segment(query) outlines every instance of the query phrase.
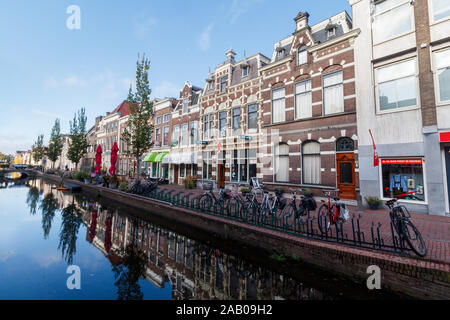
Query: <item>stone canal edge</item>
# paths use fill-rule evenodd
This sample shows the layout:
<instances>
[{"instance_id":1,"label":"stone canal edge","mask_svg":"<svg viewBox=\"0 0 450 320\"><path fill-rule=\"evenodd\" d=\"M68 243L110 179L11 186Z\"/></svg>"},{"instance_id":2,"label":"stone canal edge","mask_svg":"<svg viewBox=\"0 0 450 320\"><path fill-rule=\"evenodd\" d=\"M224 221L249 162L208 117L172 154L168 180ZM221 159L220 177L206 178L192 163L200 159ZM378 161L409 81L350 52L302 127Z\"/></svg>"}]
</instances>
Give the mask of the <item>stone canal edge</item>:
<instances>
[{"instance_id":1,"label":"stone canal edge","mask_svg":"<svg viewBox=\"0 0 450 320\"><path fill-rule=\"evenodd\" d=\"M69 183L82 186L83 191L159 216L172 221L194 227L224 239L228 239L265 250L281 253L288 257L295 255L299 256L302 261L328 271L356 280L364 285L368 277L367 268L373 264L381 268L381 283L383 288L399 292L419 299L450 299L450 264L434 262L411 257L405 257L397 255L313 240L287 234L250 225L173 206L168 204L95 185L86 184L73 180L64 179L64 183ZM54 175L42 174L41 177L53 183L61 184L61 178Z\"/></svg>"}]
</instances>

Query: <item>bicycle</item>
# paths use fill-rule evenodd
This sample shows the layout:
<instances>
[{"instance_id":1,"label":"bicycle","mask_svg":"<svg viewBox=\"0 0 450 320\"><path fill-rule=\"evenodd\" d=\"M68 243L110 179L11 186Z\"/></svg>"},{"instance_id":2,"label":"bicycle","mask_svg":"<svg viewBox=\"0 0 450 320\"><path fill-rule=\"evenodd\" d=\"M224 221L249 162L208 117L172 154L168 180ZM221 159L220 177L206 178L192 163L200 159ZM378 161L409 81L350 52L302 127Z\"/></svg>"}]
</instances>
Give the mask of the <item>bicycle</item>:
<instances>
[{"instance_id":1,"label":"bicycle","mask_svg":"<svg viewBox=\"0 0 450 320\"><path fill-rule=\"evenodd\" d=\"M198 197L198 207L201 211L208 212L212 209L214 214L219 214L224 215L227 207L227 203L229 199L229 195L224 189L220 189L217 198L213 191L213 184L211 180L207 182L203 183L203 188L206 192Z\"/></svg>"},{"instance_id":2,"label":"bicycle","mask_svg":"<svg viewBox=\"0 0 450 320\"><path fill-rule=\"evenodd\" d=\"M419 257L425 257L427 253L427 249L424 241L419 231L415 226L410 220L411 216L408 210L405 206L398 204L398 199L390 199L386 203L390 210L389 216L393 226L397 233L402 244L405 239L409 246Z\"/></svg>"},{"instance_id":3,"label":"bicycle","mask_svg":"<svg viewBox=\"0 0 450 320\"><path fill-rule=\"evenodd\" d=\"M321 205L318 211L318 226L321 233L328 233L332 225L339 223L345 223L349 218L349 212L344 203L340 202L341 200L338 196L333 197L334 203L332 203L331 198L331 192L339 192L338 188L336 190L326 191L322 191L327 198L327 202Z\"/></svg>"},{"instance_id":4,"label":"bicycle","mask_svg":"<svg viewBox=\"0 0 450 320\"><path fill-rule=\"evenodd\" d=\"M281 214L283 221L283 226L291 226L299 219L303 216L309 216L311 211L317 210L317 204L313 197L312 193L305 194L305 196L302 196L300 202L299 206L297 208L297 192L305 192L305 189L295 189L289 188L289 192L293 192L293 196L292 201L288 204L286 204ZM295 216L292 220L292 224L288 223L292 216Z\"/></svg>"}]
</instances>

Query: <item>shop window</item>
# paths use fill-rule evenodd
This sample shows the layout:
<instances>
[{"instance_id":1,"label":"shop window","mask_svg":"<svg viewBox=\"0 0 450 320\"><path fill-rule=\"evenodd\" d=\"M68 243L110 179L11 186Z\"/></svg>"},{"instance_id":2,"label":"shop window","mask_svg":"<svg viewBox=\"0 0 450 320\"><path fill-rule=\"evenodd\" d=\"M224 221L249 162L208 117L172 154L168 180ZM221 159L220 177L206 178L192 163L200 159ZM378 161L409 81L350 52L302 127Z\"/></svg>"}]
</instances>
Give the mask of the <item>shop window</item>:
<instances>
[{"instance_id":1,"label":"shop window","mask_svg":"<svg viewBox=\"0 0 450 320\"><path fill-rule=\"evenodd\" d=\"M289 182L289 145L285 144L281 144L276 147L275 152L275 163L274 170L276 179L276 182Z\"/></svg>"},{"instance_id":2,"label":"shop window","mask_svg":"<svg viewBox=\"0 0 450 320\"><path fill-rule=\"evenodd\" d=\"M185 176L185 169L186 165L185 164L181 164L180 166L180 170L179 173L180 178L184 178Z\"/></svg>"},{"instance_id":3,"label":"shop window","mask_svg":"<svg viewBox=\"0 0 450 320\"><path fill-rule=\"evenodd\" d=\"M243 149L237 150L232 151L231 177L231 182L238 182L247 183L251 177L256 177L256 149Z\"/></svg>"},{"instance_id":4,"label":"shop window","mask_svg":"<svg viewBox=\"0 0 450 320\"><path fill-rule=\"evenodd\" d=\"M203 179L207 179L211 180L212 178L212 152L210 151L208 152L203 152L203 160L202 177Z\"/></svg>"},{"instance_id":5,"label":"shop window","mask_svg":"<svg viewBox=\"0 0 450 320\"><path fill-rule=\"evenodd\" d=\"M339 152L353 152L354 150L354 142L351 138L345 137L343 138L339 138L336 142L336 151Z\"/></svg>"},{"instance_id":6,"label":"shop window","mask_svg":"<svg viewBox=\"0 0 450 320\"><path fill-rule=\"evenodd\" d=\"M320 153L320 143L313 141L309 141L311 142L306 142L303 146L303 169L302 167L303 175L303 184L320 184L321 164Z\"/></svg>"},{"instance_id":7,"label":"shop window","mask_svg":"<svg viewBox=\"0 0 450 320\"><path fill-rule=\"evenodd\" d=\"M415 77L416 69L416 64L414 59L409 60L382 67L376 69L376 73L379 111L383 111L416 106L417 104L416 75Z\"/></svg>"},{"instance_id":8,"label":"shop window","mask_svg":"<svg viewBox=\"0 0 450 320\"><path fill-rule=\"evenodd\" d=\"M425 201L425 187L423 172L423 160L420 158L410 159L381 159L382 184L383 190L383 197L386 199L394 198L413 201Z\"/></svg>"},{"instance_id":9,"label":"shop window","mask_svg":"<svg viewBox=\"0 0 450 320\"><path fill-rule=\"evenodd\" d=\"M411 31L413 31L413 8L410 0L391 0L387 1L378 1L375 5L373 21L372 27L374 43L379 43L393 38Z\"/></svg>"}]
</instances>

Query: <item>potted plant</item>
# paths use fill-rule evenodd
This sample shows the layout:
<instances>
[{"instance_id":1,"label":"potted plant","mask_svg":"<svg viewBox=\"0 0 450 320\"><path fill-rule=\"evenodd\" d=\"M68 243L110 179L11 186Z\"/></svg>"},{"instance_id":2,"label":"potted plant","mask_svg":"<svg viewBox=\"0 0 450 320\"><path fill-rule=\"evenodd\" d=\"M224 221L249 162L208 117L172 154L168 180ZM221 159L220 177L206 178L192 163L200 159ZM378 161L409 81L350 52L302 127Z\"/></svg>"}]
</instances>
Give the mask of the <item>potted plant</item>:
<instances>
[{"instance_id":1,"label":"potted plant","mask_svg":"<svg viewBox=\"0 0 450 320\"><path fill-rule=\"evenodd\" d=\"M84 183L87 184L91 184L92 182L91 178L89 173L85 172L83 173L84 179Z\"/></svg>"},{"instance_id":2,"label":"potted plant","mask_svg":"<svg viewBox=\"0 0 450 320\"><path fill-rule=\"evenodd\" d=\"M247 196L247 195L250 191L250 189L246 187L244 187L240 189L241 192L244 197Z\"/></svg>"},{"instance_id":3,"label":"potted plant","mask_svg":"<svg viewBox=\"0 0 450 320\"><path fill-rule=\"evenodd\" d=\"M184 183L186 189L194 189L196 186L196 181L194 177L190 175L186 176Z\"/></svg>"},{"instance_id":4,"label":"potted plant","mask_svg":"<svg viewBox=\"0 0 450 320\"><path fill-rule=\"evenodd\" d=\"M84 180L84 176L83 172L79 171L77 172L73 175L73 178L78 181L83 182Z\"/></svg>"},{"instance_id":5,"label":"potted plant","mask_svg":"<svg viewBox=\"0 0 450 320\"><path fill-rule=\"evenodd\" d=\"M371 197L365 197L365 200L368 204L370 209L373 210L377 210L382 203L382 202L379 198L374 196L369 196Z\"/></svg>"},{"instance_id":6,"label":"potted plant","mask_svg":"<svg viewBox=\"0 0 450 320\"><path fill-rule=\"evenodd\" d=\"M129 193L130 189L129 183L126 181L122 181L119 186L119 190L123 192Z\"/></svg>"},{"instance_id":7,"label":"potted plant","mask_svg":"<svg viewBox=\"0 0 450 320\"><path fill-rule=\"evenodd\" d=\"M117 189L118 186L120 182L117 176L118 175L113 175L110 180L109 188L110 187L112 189Z\"/></svg>"}]
</instances>

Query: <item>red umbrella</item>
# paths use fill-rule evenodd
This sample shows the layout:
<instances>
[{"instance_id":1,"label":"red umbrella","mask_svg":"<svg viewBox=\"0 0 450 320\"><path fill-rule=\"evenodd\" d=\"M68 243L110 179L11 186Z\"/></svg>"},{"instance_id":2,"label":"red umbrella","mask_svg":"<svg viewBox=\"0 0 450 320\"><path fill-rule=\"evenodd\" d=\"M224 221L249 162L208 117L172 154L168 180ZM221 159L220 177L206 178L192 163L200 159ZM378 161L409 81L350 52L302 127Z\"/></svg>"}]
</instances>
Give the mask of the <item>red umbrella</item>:
<instances>
[{"instance_id":1,"label":"red umbrella","mask_svg":"<svg viewBox=\"0 0 450 320\"><path fill-rule=\"evenodd\" d=\"M109 170L109 173L114 176L116 173L116 172L117 154L119 150L117 143L118 142L114 142L114 143L111 150L111 166Z\"/></svg>"},{"instance_id":2,"label":"red umbrella","mask_svg":"<svg viewBox=\"0 0 450 320\"><path fill-rule=\"evenodd\" d=\"M106 226L105 234L105 238L104 245L106 252L109 252L111 248L112 244L111 236L112 224L112 218L110 214L108 214L105 222Z\"/></svg>"},{"instance_id":3,"label":"red umbrella","mask_svg":"<svg viewBox=\"0 0 450 320\"><path fill-rule=\"evenodd\" d=\"M102 174L101 173L101 171L102 151L101 145L98 145L97 149L96 150L96 166L95 173L98 175Z\"/></svg>"},{"instance_id":4,"label":"red umbrella","mask_svg":"<svg viewBox=\"0 0 450 320\"><path fill-rule=\"evenodd\" d=\"M89 238L90 242L92 242L96 235L97 219L98 214L97 210L93 210L92 213L92 219L91 224L89 230Z\"/></svg>"}]
</instances>

